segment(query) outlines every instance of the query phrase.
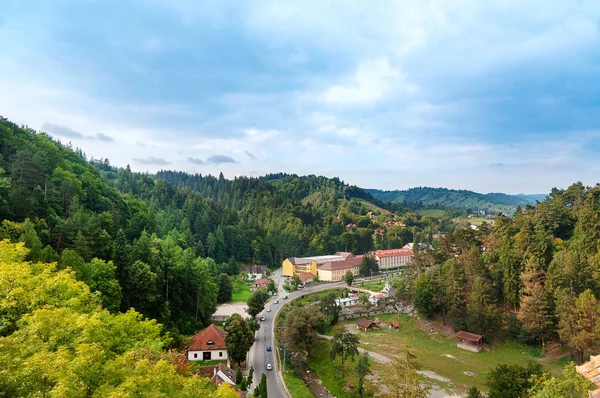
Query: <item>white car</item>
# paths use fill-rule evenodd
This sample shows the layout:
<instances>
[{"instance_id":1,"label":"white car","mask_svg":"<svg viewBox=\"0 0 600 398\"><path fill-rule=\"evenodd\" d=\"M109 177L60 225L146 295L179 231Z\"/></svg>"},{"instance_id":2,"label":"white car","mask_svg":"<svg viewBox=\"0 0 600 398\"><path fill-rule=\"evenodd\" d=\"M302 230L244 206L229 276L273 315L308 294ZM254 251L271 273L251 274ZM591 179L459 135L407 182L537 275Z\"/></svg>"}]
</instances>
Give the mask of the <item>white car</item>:
<instances>
[{"instance_id":1,"label":"white car","mask_svg":"<svg viewBox=\"0 0 600 398\"><path fill-rule=\"evenodd\" d=\"M269 308L268 307L267 312L271 312L271 308Z\"/></svg>"},{"instance_id":2,"label":"white car","mask_svg":"<svg viewBox=\"0 0 600 398\"><path fill-rule=\"evenodd\" d=\"M267 371L268 370L272 370L272 364L268 363L266 366Z\"/></svg>"},{"instance_id":3,"label":"white car","mask_svg":"<svg viewBox=\"0 0 600 398\"><path fill-rule=\"evenodd\" d=\"M263 321L267 320L266 319L265 316L261 316L260 320Z\"/></svg>"}]
</instances>

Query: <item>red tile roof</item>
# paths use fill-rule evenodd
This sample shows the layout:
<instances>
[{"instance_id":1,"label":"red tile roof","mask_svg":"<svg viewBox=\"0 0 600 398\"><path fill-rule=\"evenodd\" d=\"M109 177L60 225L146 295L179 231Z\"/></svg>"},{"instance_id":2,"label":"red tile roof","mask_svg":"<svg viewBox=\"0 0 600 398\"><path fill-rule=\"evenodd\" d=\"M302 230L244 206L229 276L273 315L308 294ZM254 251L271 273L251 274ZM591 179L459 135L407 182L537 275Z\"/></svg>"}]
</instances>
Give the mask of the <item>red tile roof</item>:
<instances>
[{"instance_id":1,"label":"red tile roof","mask_svg":"<svg viewBox=\"0 0 600 398\"><path fill-rule=\"evenodd\" d=\"M484 336L464 331L459 331L457 334L457 338L458 338L469 341L473 341L477 342L482 340Z\"/></svg>"},{"instance_id":2,"label":"red tile roof","mask_svg":"<svg viewBox=\"0 0 600 398\"><path fill-rule=\"evenodd\" d=\"M311 273L308 272L304 272L299 275L299 277L301 282L304 283L312 279L315 276Z\"/></svg>"},{"instance_id":3,"label":"red tile roof","mask_svg":"<svg viewBox=\"0 0 600 398\"><path fill-rule=\"evenodd\" d=\"M398 321L393 321L392 323L392 327L395 328L399 328L400 326Z\"/></svg>"},{"instance_id":4,"label":"red tile roof","mask_svg":"<svg viewBox=\"0 0 600 398\"><path fill-rule=\"evenodd\" d=\"M254 282L253 286L257 287L264 286L266 287L269 283L269 280L267 279L259 279Z\"/></svg>"},{"instance_id":5,"label":"red tile roof","mask_svg":"<svg viewBox=\"0 0 600 398\"><path fill-rule=\"evenodd\" d=\"M362 320L361 320L356 324L361 328L370 328L373 323L373 321L364 319Z\"/></svg>"},{"instance_id":6,"label":"red tile roof","mask_svg":"<svg viewBox=\"0 0 600 398\"><path fill-rule=\"evenodd\" d=\"M212 324L202 331L198 333L193 337L191 342L187 349L189 351L221 350L227 349L225 338L228 333L224 330L217 327L213 324Z\"/></svg>"},{"instance_id":7,"label":"red tile roof","mask_svg":"<svg viewBox=\"0 0 600 398\"><path fill-rule=\"evenodd\" d=\"M319 267L320 270L324 270L331 271L338 270L351 269L359 266L362 260L357 258L351 258L341 261L329 262Z\"/></svg>"},{"instance_id":8,"label":"red tile roof","mask_svg":"<svg viewBox=\"0 0 600 398\"><path fill-rule=\"evenodd\" d=\"M393 257L407 255L413 255L414 253L412 249L406 248L400 248L402 249L397 249L379 250L375 252L377 257L381 258L382 257Z\"/></svg>"}]
</instances>

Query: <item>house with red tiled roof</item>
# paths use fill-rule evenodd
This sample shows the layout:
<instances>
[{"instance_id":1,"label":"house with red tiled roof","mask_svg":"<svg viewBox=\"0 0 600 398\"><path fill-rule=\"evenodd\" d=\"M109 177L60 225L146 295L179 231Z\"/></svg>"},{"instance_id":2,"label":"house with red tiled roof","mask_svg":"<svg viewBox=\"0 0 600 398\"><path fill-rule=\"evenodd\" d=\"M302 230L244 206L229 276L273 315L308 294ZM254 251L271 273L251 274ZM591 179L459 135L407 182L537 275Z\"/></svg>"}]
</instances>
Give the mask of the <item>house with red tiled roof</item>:
<instances>
[{"instance_id":1,"label":"house with red tiled roof","mask_svg":"<svg viewBox=\"0 0 600 398\"><path fill-rule=\"evenodd\" d=\"M269 279L258 279L252 284L250 290L253 291L263 288L267 288L269 284Z\"/></svg>"},{"instance_id":2,"label":"house with red tiled roof","mask_svg":"<svg viewBox=\"0 0 600 398\"><path fill-rule=\"evenodd\" d=\"M199 370L199 374L204 377L208 377L212 382L218 386L224 383L230 384L237 393L238 391L240 397L246 397L246 391L239 390L236 386L236 371L222 364L217 364L219 365L201 367Z\"/></svg>"},{"instance_id":3,"label":"house with red tiled roof","mask_svg":"<svg viewBox=\"0 0 600 398\"><path fill-rule=\"evenodd\" d=\"M225 340L228 333L224 330L217 327L213 324L210 324L207 328L193 336L192 340L187 349L187 357L189 361L228 360L227 347Z\"/></svg>"},{"instance_id":4,"label":"house with red tiled roof","mask_svg":"<svg viewBox=\"0 0 600 398\"><path fill-rule=\"evenodd\" d=\"M376 326L375 322L372 321L367 319L364 319L357 322L356 327L358 329L362 329L365 331L376 329L377 326Z\"/></svg>"},{"instance_id":5,"label":"house with red tiled roof","mask_svg":"<svg viewBox=\"0 0 600 398\"><path fill-rule=\"evenodd\" d=\"M299 277L300 280L303 285L310 281L316 276L311 273L307 272L304 272L300 274Z\"/></svg>"}]
</instances>

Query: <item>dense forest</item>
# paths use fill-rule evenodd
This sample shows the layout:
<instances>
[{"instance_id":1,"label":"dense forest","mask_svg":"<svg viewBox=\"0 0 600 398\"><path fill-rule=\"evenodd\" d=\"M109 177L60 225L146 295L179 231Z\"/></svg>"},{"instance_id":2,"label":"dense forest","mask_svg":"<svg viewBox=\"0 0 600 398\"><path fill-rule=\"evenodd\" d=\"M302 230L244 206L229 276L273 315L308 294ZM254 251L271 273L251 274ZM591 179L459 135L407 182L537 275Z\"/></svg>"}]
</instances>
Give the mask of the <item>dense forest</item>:
<instances>
[{"instance_id":1,"label":"dense forest","mask_svg":"<svg viewBox=\"0 0 600 398\"><path fill-rule=\"evenodd\" d=\"M418 253L410 270L405 275L414 304L423 315L430 316L437 314L454 322L456 328L483 334L490 339L502 332L517 340L544 347L551 340L558 339L571 349L578 362L583 362L585 352L597 343L600 327L599 319L600 309L596 298L600 296L600 186L588 188L579 183L563 190L553 189L547 199L534 206L519 207L514 217L501 216L496 218L493 226L483 224L477 231L467 228L449 233L437 251Z\"/></svg>"},{"instance_id":2,"label":"dense forest","mask_svg":"<svg viewBox=\"0 0 600 398\"><path fill-rule=\"evenodd\" d=\"M27 261L57 262L61 270L69 267L76 272L77 278L102 294L102 304L112 311L126 311L132 307L146 316L158 320L176 339L181 334L191 334L206 325L215 309L219 292L219 275L237 275L241 264L264 264L276 268L285 257L333 253L342 250L360 254L376 248L400 247L409 242L431 240L432 233L449 231L454 227L450 219L440 220L420 216L395 205L385 206L359 188L349 186L339 180L313 176L303 177L279 174L259 178L241 177L231 180L225 178L164 171L154 175L132 172L129 167L115 168L105 159L87 159L83 151L60 143L45 133L18 126L1 117L0 127L0 238L24 242L29 251ZM11 332L0 328L0 334Z\"/></svg>"}]
</instances>

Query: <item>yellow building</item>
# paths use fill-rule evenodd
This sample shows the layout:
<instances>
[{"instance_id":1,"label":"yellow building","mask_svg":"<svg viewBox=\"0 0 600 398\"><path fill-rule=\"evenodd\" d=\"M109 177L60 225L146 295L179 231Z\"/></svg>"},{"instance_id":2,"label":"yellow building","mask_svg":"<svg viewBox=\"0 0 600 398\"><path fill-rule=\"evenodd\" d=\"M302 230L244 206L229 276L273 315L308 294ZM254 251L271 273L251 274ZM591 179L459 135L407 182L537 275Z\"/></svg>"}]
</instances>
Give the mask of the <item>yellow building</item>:
<instances>
[{"instance_id":1,"label":"yellow building","mask_svg":"<svg viewBox=\"0 0 600 398\"><path fill-rule=\"evenodd\" d=\"M353 259L331 262L325 264L318 268L319 281L330 282L335 282L342 281L347 271L351 271L354 276L358 275L360 266L362 259Z\"/></svg>"},{"instance_id":2,"label":"yellow building","mask_svg":"<svg viewBox=\"0 0 600 398\"><path fill-rule=\"evenodd\" d=\"M287 258L283 263L282 275L287 276L299 275L306 272L316 275L317 273L317 265L316 261L305 258L301 258L294 257L290 258Z\"/></svg>"},{"instance_id":3,"label":"yellow building","mask_svg":"<svg viewBox=\"0 0 600 398\"><path fill-rule=\"evenodd\" d=\"M317 267L323 264L333 262L344 261L346 257L339 255L328 255L324 256L305 257L303 258L295 257L287 258L282 265L283 269L281 273L285 276L299 275L305 272L307 272L317 276Z\"/></svg>"}]
</instances>

